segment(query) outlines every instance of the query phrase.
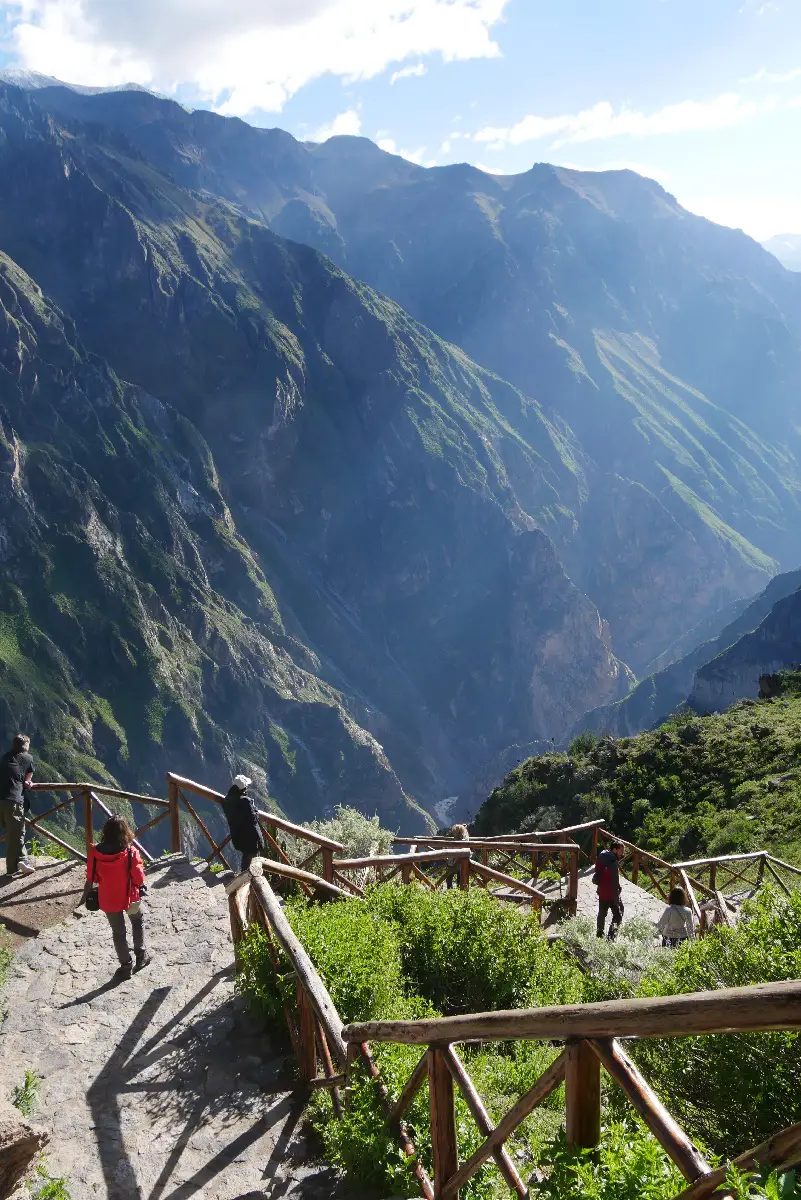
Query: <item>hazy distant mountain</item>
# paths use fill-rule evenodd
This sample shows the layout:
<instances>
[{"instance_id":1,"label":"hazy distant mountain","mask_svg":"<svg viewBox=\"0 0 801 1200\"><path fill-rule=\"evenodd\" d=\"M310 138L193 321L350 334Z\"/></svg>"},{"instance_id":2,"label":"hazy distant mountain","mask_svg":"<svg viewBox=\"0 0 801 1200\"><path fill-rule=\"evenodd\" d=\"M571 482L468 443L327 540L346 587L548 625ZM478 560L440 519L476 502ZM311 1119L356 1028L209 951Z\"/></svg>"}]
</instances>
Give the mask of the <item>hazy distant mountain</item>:
<instances>
[{"instance_id":1,"label":"hazy distant mountain","mask_svg":"<svg viewBox=\"0 0 801 1200\"><path fill-rule=\"evenodd\" d=\"M801 235L797 234L776 235L763 243L764 247L776 257L788 270L801 272Z\"/></svg>"}]
</instances>

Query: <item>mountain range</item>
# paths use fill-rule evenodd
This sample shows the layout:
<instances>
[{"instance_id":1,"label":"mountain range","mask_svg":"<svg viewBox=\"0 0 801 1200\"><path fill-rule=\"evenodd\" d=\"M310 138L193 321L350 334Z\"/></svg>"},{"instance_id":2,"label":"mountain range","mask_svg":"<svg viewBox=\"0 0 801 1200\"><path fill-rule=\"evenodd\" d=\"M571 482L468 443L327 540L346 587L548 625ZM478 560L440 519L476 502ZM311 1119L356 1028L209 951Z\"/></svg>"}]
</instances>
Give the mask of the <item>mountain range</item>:
<instances>
[{"instance_id":1,"label":"mountain range","mask_svg":"<svg viewBox=\"0 0 801 1200\"><path fill-rule=\"evenodd\" d=\"M345 799L409 829L444 796L465 794L510 747L563 736L587 710L615 702L689 630L801 562L797 388L801 364L801 280L748 237L691 215L657 184L628 172L582 173L540 164L520 177L494 177L467 165L425 170L356 137L314 145L135 90L84 93L39 81L35 87L0 86L0 397L5 465L0 503L2 726L29 725L51 770L109 775L133 787L156 786L168 765L221 785L234 766L253 775L263 797L304 818Z\"/></svg>"}]
</instances>

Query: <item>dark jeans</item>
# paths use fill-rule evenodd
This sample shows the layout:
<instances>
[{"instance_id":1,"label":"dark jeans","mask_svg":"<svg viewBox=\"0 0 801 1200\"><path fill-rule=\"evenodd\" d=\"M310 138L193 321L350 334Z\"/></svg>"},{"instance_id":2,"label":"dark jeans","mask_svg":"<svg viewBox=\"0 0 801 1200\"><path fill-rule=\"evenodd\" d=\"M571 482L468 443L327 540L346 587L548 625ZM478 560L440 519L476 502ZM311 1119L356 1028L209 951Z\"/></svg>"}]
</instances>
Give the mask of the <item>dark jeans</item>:
<instances>
[{"instance_id":1,"label":"dark jeans","mask_svg":"<svg viewBox=\"0 0 801 1200\"><path fill-rule=\"evenodd\" d=\"M124 912L116 913L106 913L112 932L115 950L121 966L131 966L132 960L127 938ZM129 916L133 937L134 950L137 957L141 957L145 950L143 915L141 908L138 912Z\"/></svg>"},{"instance_id":2,"label":"dark jeans","mask_svg":"<svg viewBox=\"0 0 801 1200\"><path fill-rule=\"evenodd\" d=\"M8 874L13 874L18 870L20 861L26 858L24 808L22 803L18 804L3 802L0 806L0 815L5 829L6 841L6 870Z\"/></svg>"},{"instance_id":3,"label":"dark jeans","mask_svg":"<svg viewBox=\"0 0 801 1200\"><path fill-rule=\"evenodd\" d=\"M608 936L610 940L614 940L618 928L623 921L624 908L622 898L613 901L599 900L596 933L598 938L604 937L607 914L612 913L612 921L610 925Z\"/></svg>"},{"instance_id":4,"label":"dark jeans","mask_svg":"<svg viewBox=\"0 0 801 1200\"><path fill-rule=\"evenodd\" d=\"M241 857L240 872L242 873L248 870L254 857L262 855L260 850L256 850L254 851L245 851L241 852Z\"/></svg>"}]
</instances>

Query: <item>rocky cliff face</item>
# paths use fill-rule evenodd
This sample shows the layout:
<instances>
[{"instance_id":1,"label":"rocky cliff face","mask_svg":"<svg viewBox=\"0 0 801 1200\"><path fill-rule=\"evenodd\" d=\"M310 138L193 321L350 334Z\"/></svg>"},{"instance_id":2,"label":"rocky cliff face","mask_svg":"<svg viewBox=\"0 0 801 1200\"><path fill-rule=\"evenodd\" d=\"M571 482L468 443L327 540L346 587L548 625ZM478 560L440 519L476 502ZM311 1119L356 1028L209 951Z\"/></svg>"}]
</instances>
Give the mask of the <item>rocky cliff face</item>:
<instances>
[{"instance_id":1,"label":"rocky cliff face","mask_svg":"<svg viewBox=\"0 0 801 1200\"><path fill-rule=\"evenodd\" d=\"M573 736L587 730L615 736L629 736L654 727L688 702L700 711L716 711L729 705L735 699L756 697L758 686L760 650L752 663L749 638L770 619L781 601L793 597L801 586L800 570L776 576L764 590L749 603L742 602L735 606L735 613L725 609L716 623L723 628L712 637L700 638L694 647L638 683L622 701L596 709L582 716L572 730ZM794 666L793 638L775 638L775 626L768 625L766 662L770 663L776 655L784 660L776 667L766 667L766 672ZM743 671L733 670L731 665L741 659L749 664ZM716 697L718 688L722 697L730 697L720 704Z\"/></svg>"},{"instance_id":2,"label":"rocky cliff face","mask_svg":"<svg viewBox=\"0 0 801 1200\"><path fill-rule=\"evenodd\" d=\"M554 545L569 532L584 480L569 430L540 406L448 346L393 304L349 278L310 248L287 243L221 198L185 190L147 161L118 131L49 116L21 90L0 88L0 226L5 253L0 281L0 392L6 445L2 661L5 729L26 723L48 770L109 772L130 786L158 786L164 768L180 766L220 785L234 766L248 770L267 794L296 816L308 817L341 800L380 811L384 822L420 824L415 804L429 805L464 786L473 771L512 742L551 735L589 705L624 695L629 681L596 608L567 578Z\"/></svg>"},{"instance_id":3,"label":"rocky cliff face","mask_svg":"<svg viewBox=\"0 0 801 1200\"><path fill-rule=\"evenodd\" d=\"M699 713L720 712L737 700L747 698L755 699L759 694L761 676L770 675L801 664L801 590L797 590L777 602L756 628L703 666L697 671L689 698L689 706Z\"/></svg>"}]
</instances>

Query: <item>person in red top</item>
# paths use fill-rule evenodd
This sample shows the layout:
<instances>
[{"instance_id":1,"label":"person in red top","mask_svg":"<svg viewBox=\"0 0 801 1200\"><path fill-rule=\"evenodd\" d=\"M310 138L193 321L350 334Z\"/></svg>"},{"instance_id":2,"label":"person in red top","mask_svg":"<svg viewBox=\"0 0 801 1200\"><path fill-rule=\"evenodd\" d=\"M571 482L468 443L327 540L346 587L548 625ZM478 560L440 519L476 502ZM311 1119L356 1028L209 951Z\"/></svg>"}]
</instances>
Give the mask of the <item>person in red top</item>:
<instances>
[{"instance_id":1,"label":"person in red top","mask_svg":"<svg viewBox=\"0 0 801 1200\"><path fill-rule=\"evenodd\" d=\"M596 934L599 939L604 937L606 919L611 909L612 919L607 936L609 940L614 940L618 929L623 919L624 908L622 898L622 889L620 881L619 862L623 854L624 848L622 844L614 842L611 849L604 849L598 855L592 882L597 885L598 909Z\"/></svg>"},{"instance_id":2,"label":"person in red top","mask_svg":"<svg viewBox=\"0 0 801 1200\"><path fill-rule=\"evenodd\" d=\"M87 879L84 891L84 902L94 884L98 885L99 909L104 912L111 926L114 944L120 965L114 977L119 980L130 979L134 968L127 939L125 919L127 913L132 929L136 971L140 970L152 961L145 948L143 915L141 909L141 895L145 889L143 861L136 847L132 845L133 833L124 818L112 815L103 826L100 842L90 848L87 863Z\"/></svg>"}]
</instances>

